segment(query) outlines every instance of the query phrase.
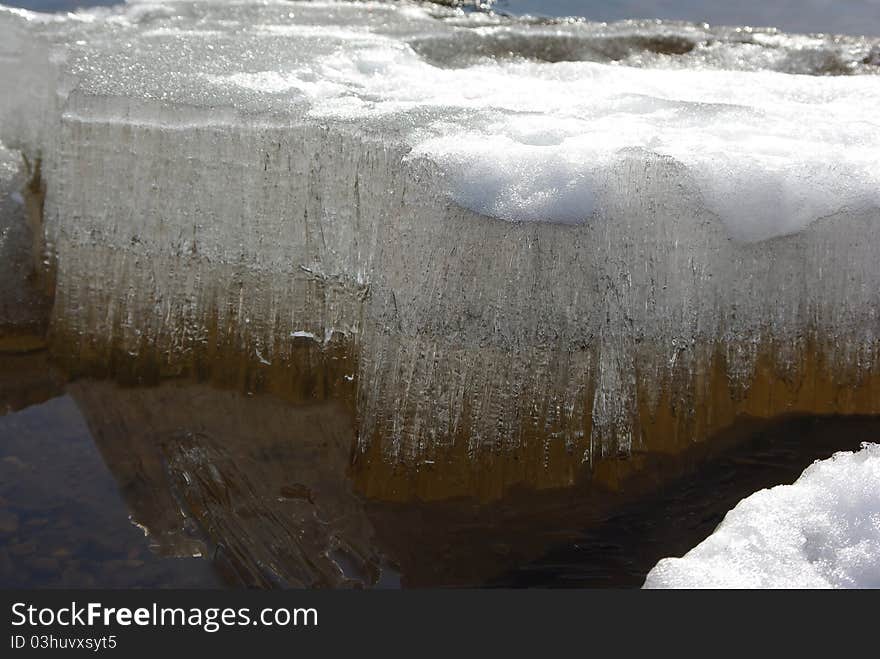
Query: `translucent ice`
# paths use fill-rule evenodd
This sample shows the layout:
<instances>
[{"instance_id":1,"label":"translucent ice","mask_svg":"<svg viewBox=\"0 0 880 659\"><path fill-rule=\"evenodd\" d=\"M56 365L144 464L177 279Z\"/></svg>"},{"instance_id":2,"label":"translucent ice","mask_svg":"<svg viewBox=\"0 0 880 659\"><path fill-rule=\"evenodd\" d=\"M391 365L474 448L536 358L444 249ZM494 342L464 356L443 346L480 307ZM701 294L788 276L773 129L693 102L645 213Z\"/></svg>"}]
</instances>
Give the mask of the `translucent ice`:
<instances>
[{"instance_id":1,"label":"translucent ice","mask_svg":"<svg viewBox=\"0 0 880 659\"><path fill-rule=\"evenodd\" d=\"M807 468L795 483L760 491L744 499L729 513L711 536L681 558L665 558L647 575L646 588L880 588L880 444L865 444L861 451L838 453Z\"/></svg>"},{"instance_id":2,"label":"translucent ice","mask_svg":"<svg viewBox=\"0 0 880 659\"><path fill-rule=\"evenodd\" d=\"M379 445L385 458L416 463L492 453L500 478L445 479L449 487L501 487L523 480L551 485L571 482L580 464L647 451L678 452L745 413L763 416L789 411L880 412L880 400L869 394L880 380L880 208L878 172L880 77L872 58L876 40L659 23L531 22L413 3L142 2L54 17L0 8L0 140L43 164L45 242L57 272L53 336L69 338L71 354L109 365L148 355L171 373L204 367L211 357L234 348L278 381L293 378L311 393L353 386L363 452ZM413 488L443 471L420 470ZM331 371L327 382L315 375L320 362Z\"/></svg>"}]
</instances>

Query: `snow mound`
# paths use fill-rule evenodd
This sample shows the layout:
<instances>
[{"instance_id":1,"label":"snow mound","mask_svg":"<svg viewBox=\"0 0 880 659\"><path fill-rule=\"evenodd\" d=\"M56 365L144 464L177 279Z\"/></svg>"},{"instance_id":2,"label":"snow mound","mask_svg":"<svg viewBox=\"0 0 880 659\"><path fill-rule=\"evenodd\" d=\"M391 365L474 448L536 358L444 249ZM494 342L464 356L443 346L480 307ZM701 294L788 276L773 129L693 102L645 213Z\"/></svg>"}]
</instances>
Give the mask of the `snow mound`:
<instances>
[{"instance_id":1,"label":"snow mound","mask_svg":"<svg viewBox=\"0 0 880 659\"><path fill-rule=\"evenodd\" d=\"M866 444L860 451L838 453L807 468L795 483L762 490L744 499L729 513L711 536L681 558L666 558L660 561L647 576L645 588L880 588L880 444Z\"/></svg>"}]
</instances>

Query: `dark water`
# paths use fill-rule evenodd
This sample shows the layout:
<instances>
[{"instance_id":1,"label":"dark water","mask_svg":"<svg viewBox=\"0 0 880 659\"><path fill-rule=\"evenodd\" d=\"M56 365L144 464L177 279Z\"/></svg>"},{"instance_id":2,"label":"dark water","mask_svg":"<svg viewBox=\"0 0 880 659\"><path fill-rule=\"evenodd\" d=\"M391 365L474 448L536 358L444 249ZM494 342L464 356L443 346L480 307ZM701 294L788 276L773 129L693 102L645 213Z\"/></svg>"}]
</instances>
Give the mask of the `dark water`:
<instances>
[{"instance_id":1,"label":"dark water","mask_svg":"<svg viewBox=\"0 0 880 659\"><path fill-rule=\"evenodd\" d=\"M150 549L151 541L129 518L130 514L116 481L97 450L91 434L76 404L68 395L64 394L0 418L0 587L211 587L221 584L210 563L203 560L164 558Z\"/></svg>"},{"instance_id":2,"label":"dark water","mask_svg":"<svg viewBox=\"0 0 880 659\"><path fill-rule=\"evenodd\" d=\"M572 537L536 560L512 570L493 580L494 584L506 587L641 587L648 571L663 557L683 555L713 532L724 517L747 493L794 482L806 467L815 460L823 460L839 450L858 450L862 442L877 442L880 422L873 417L800 417L778 420L755 432L748 441L701 465L698 472L666 484L654 495L633 505L624 506L599 524L585 531L572 532Z\"/></svg>"},{"instance_id":3,"label":"dark water","mask_svg":"<svg viewBox=\"0 0 880 659\"><path fill-rule=\"evenodd\" d=\"M527 14L550 17L575 16L597 21L613 21L627 19L652 18L701 22L720 25L776 27L788 32L809 33L833 33L872 36L880 35L880 0L741 0L734 2L723 0L499 0L494 4L498 10L514 14ZM119 4L113 0L7 0L3 4L28 8L40 11L67 11L80 7Z\"/></svg>"}]
</instances>

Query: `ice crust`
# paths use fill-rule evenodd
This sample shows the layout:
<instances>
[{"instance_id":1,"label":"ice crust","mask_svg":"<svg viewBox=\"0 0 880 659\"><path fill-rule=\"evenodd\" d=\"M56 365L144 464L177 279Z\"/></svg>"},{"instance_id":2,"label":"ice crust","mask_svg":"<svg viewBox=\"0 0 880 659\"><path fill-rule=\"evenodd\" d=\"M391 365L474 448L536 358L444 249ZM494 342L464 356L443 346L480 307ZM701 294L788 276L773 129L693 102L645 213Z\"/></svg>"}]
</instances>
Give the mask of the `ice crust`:
<instances>
[{"instance_id":1,"label":"ice crust","mask_svg":"<svg viewBox=\"0 0 880 659\"><path fill-rule=\"evenodd\" d=\"M864 444L861 451L838 453L807 468L795 483L762 490L742 500L728 514L712 535L681 558L664 558L647 575L645 588L880 588L880 444Z\"/></svg>"},{"instance_id":2,"label":"ice crust","mask_svg":"<svg viewBox=\"0 0 880 659\"><path fill-rule=\"evenodd\" d=\"M379 437L386 454L400 461L419 461L458 441L469 453L516 450L531 442L547 457L558 444L578 463L650 449L645 419L668 419L668 447L685 445L736 412L872 410L880 401L850 394L879 372L880 244L877 118L880 79L869 57L876 43L863 38L819 37L663 23L533 23L410 3L236 2L146 2L54 17L0 8L0 140L43 162L46 246L56 261L55 327L95 345L110 342L132 356L151 351L174 365L212 340L211 327L235 328L237 345L264 366L287 363L310 335L322 350L342 339L357 357L357 401L362 449ZM760 369L770 369L787 388L770 392L749 388ZM814 390L832 374L836 393Z\"/></svg>"},{"instance_id":3,"label":"ice crust","mask_svg":"<svg viewBox=\"0 0 880 659\"><path fill-rule=\"evenodd\" d=\"M858 209L880 205L880 173L875 163L880 133L874 110L880 100L877 76L805 76L782 73L801 60L800 73L873 72L870 41L786 36L771 32L710 33L707 28L622 24L599 31L589 24L527 25L490 18L471 18L418 5L269 3L257 9L233 2L167 3L133 2L121 11L93 10L62 19L7 9L7 47L33 68L43 68L65 58L65 84L95 94L301 117L355 121L393 129L413 157L437 163L443 187L455 202L473 211L506 220L573 223L602 220L612 194L608 174L631 151L675 159L695 179L708 211L719 217L732 237L751 242L791 233L841 209ZM69 43L40 58L15 17ZM6 110L3 129L33 143L46 121L22 128L22 114ZM27 69L12 74L29 79L24 88L41 87L46 76ZM6 101L26 103L33 112L36 89Z\"/></svg>"}]
</instances>

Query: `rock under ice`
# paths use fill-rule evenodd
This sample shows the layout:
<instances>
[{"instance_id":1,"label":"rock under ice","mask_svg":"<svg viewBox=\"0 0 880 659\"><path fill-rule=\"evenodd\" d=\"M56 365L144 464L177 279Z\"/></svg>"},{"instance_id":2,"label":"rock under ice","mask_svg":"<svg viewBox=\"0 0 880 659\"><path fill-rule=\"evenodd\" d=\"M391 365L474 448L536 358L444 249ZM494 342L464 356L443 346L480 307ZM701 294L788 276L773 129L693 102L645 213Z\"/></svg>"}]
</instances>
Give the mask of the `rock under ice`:
<instances>
[{"instance_id":1,"label":"rock under ice","mask_svg":"<svg viewBox=\"0 0 880 659\"><path fill-rule=\"evenodd\" d=\"M676 453L745 413L877 411L880 304L880 138L877 40L644 21L613 24L515 19L416 3L270 2L142 2L53 16L0 8L0 141L41 162L46 188L43 223L46 255L57 275L54 334L82 341L76 354L154 355L169 371L232 345L266 370L292 363L309 337L324 354L340 343L351 357L330 380L349 383L353 376L362 450L378 442L390 461L442 463L442 456L490 454L500 478L446 481L450 493L477 483L493 491L521 480L550 486L570 482L580 465L640 452Z\"/></svg>"},{"instance_id":2,"label":"rock under ice","mask_svg":"<svg viewBox=\"0 0 880 659\"><path fill-rule=\"evenodd\" d=\"M762 490L744 499L732 509L712 535L681 558L664 558L647 576L645 588L880 588L880 444L864 444L861 451L838 453L807 468L795 483Z\"/></svg>"}]
</instances>

